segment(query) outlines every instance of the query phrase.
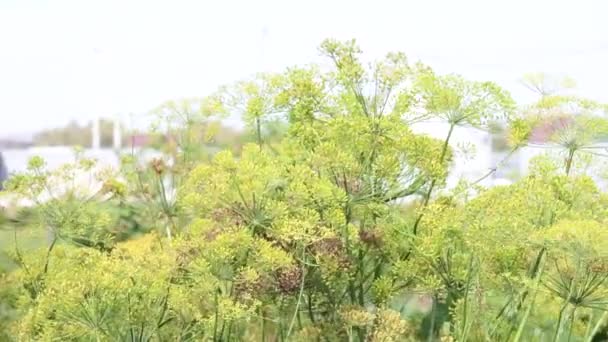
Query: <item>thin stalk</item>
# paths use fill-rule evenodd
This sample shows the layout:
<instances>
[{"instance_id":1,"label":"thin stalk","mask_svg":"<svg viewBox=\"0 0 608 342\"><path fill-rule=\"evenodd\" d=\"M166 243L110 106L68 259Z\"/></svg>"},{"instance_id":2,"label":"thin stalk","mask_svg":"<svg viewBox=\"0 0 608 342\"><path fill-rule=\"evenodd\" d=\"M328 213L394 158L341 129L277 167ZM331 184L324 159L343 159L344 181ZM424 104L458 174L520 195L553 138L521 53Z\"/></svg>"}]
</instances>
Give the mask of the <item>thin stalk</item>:
<instances>
[{"instance_id":1,"label":"thin stalk","mask_svg":"<svg viewBox=\"0 0 608 342\"><path fill-rule=\"evenodd\" d=\"M284 321L283 319L279 319L277 323L278 323L277 331L278 337L276 337L277 341L282 341L286 339L284 338L285 332ZM284 310L284 303L285 299L284 296L281 296L281 299L279 304L279 308L278 312L282 314L283 314Z\"/></svg>"},{"instance_id":2,"label":"thin stalk","mask_svg":"<svg viewBox=\"0 0 608 342\"><path fill-rule=\"evenodd\" d=\"M222 325L219 336L220 340L218 341L224 341L224 333L226 326L226 322L227 321L223 320Z\"/></svg>"},{"instance_id":3,"label":"thin stalk","mask_svg":"<svg viewBox=\"0 0 608 342\"><path fill-rule=\"evenodd\" d=\"M226 341L230 341L231 336L232 332L233 322L231 321L228 326L228 331Z\"/></svg>"},{"instance_id":4,"label":"thin stalk","mask_svg":"<svg viewBox=\"0 0 608 342\"><path fill-rule=\"evenodd\" d=\"M554 342L558 341L562 331L563 319L563 314L565 311L568 305L568 301L565 301L561 308L559 312L557 325L553 341Z\"/></svg>"},{"instance_id":5,"label":"thin stalk","mask_svg":"<svg viewBox=\"0 0 608 342\"><path fill-rule=\"evenodd\" d=\"M315 324L316 322L314 316L312 302L312 296L309 292L308 294L308 311L309 317L312 323Z\"/></svg>"},{"instance_id":6,"label":"thin stalk","mask_svg":"<svg viewBox=\"0 0 608 342\"><path fill-rule=\"evenodd\" d=\"M358 298L359 302L359 305L364 306L364 283L365 279L363 277L363 273L364 261L363 263L364 256L363 252L360 248L358 258L360 272L359 273L359 290L358 288L359 294Z\"/></svg>"},{"instance_id":7,"label":"thin stalk","mask_svg":"<svg viewBox=\"0 0 608 342\"><path fill-rule=\"evenodd\" d=\"M431 314L431 319L428 336L427 337L427 342L432 342L434 337L435 324L437 301L437 295L433 293L432 301L433 299Z\"/></svg>"},{"instance_id":8,"label":"thin stalk","mask_svg":"<svg viewBox=\"0 0 608 342\"><path fill-rule=\"evenodd\" d=\"M530 302L526 309L526 310L518 328L516 335L513 341L518 342L521 338L532 308L534 306L534 302L540 286L540 280L542 275L545 262L545 259L541 257L542 259L537 272L535 282L534 288Z\"/></svg>"},{"instance_id":9,"label":"thin stalk","mask_svg":"<svg viewBox=\"0 0 608 342\"><path fill-rule=\"evenodd\" d=\"M159 189L159 193L161 197L161 206L171 226L166 225L166 233L170 243L172 239L172 234L171 227L175 231L178 229L173 219L173 215L169 206L166 191L161 175L157 175L158 185Z\"/></svg>"},{"instance_id":10,"label":"thin stalk","mask_svg":"<svg viewBox=\"0 0 608 342\"><path fill-rule=\"evenodd\" d=\"M256 118L255 120L256 126L256 134L257 142L259 146L260 149L262 149L262 142L261 125L260 118Z\"/></svg>"},{"instance_id":11,"label":"thin stalk","mask_svg":"<svg viewBox=\"0 0 608 342\"><path fill-rule=\"evenodd\" d=\"M442 164L445 158L451 137L455 126L454 124L450 124L449 130L443 145L440 157L440 164ZM431 183L427 192L424 197L423 208L427 207L437 180L435 177L431 182ZM418 227L422 218L423 218L424 212L421 212L417 218L414 224L413 230L413 234L416 235Z\"/></svg>"},{"instance_id":12,"label":"thin stalk","mask_svg":"<svg viewBox=\"0 0 608 342\"><path fill-rule=\"evenodd\" d=\"M568 154L566 161L566 164L565 169L566 175L569 175L570 173L573 160L576 149L569 149Z\"/></svg>"},{"instance_id":13,"label":"thin stalk","mask_svg":"<svg viewBox=\"0 0 608 342\"><path fill-rule=\"evenodd\" d=\"M301 304L304 290L304 286L306 274L305 269L302 273L302 277L300 287L298 298L294 312L288 330L286 337L286 341L290 337L293 327L298 316L300 304ZM303 251L303 258L302 258L305 262L305 254Z\"/></svg>"},{"instance_id":14,"label":"thin stalk","mask_svg":"<svg viewBox=\"0 0 608 342\"><path fill-rule=\"evenodd\" d=\"M587 337L585 341L588 342L592 342L594 337L600 329L604 322L608 317L608 311L605 311L598 321L597 322L594 327L590 334Z\"/></svg>"},{"instance_id":15,"label":"thin stalk","mask_svg":"<svg viewBox=\"0 0 608 342\"><path fill-rule=\"evenodd\" d=\"M594 315L594 311L592 311L589 318L589 322L588 323L585 331L584 340L586 341L591 331L591 330L593 323Z\"/></svg>"},{"instance_id":16,"label":"thin stalk","mask_svg":"<svg viewBox=\"0 0 608 342\"><path fill-rule=\"evenodd\" d=\"M218 289L215 294L215 303L216 309L215 307L214 328L213 341L218 341L217 334L218 327L219 309L219 302L218 297L219 293L219 289Z\"/></svg>"},{"instance_id":17,"label":"thin stalk","mask_svg":"<svg viewBox=\"0 0 608 342\"><path fill-rule=\"evenodd\" d=\"M348 340L348 342L353 342L353 333L352 329L353 330L351 326L349 326L347 330Z\"/></svg>"},{"instance_id":18,"label":"thin stalk","mask_svg":"<svg viewBox=\"0 0 608 342\"><path fill-rule=\"evenodd\" d=\"M14 237L15 251L16 257L20 264L24 269L26 273L26 274L31 275L31 274L27 265L23 257L19 248L17 228L17 226L16 225L12 228L14 228Z\"/></svg>"},{"instance_id":19,"label":"thin stalk","mask_svg":"<svg viewBox=\"0 0 608 342\"><path fill-rule=\"evenodd\" d=\"M499 327L500 321L507 310L512 303L517 299L518 303L516 307L517 310L520 310L523 303L527 297L529 292L527 288L525 290L516 296L511 297L505 304L502 308L498 314L495 319L495 324L493 328L490 333L492 337ZM529 276L531 278L535 278L540 270L540 265L546 252L545 247L542 247L536 257L534 263L531 268Z\"/></svg>"},{"instance_id":20,"label":"thin stalk","mask_svg":"<svg viewBox=\"0 0 608 342\"><path fill-rule=\"evenodd\" d=\"M48 268L50 259L50 255L57 241L57 237L55 234L54 237L52 241L47 250L45 263L44 268L44 272L42 272L46 274L48 272Z\"/></svg>"},{"instance_id":21,"label":"thin stalk","mask_svg":"<svg viewBox=\"0 0 608 342\"><path fill-rule=\"evenodd\" d=\"M471 255L469 263L469 268L467 274L467 282L464 295L465 295L463 307L463 319L461 336L462 337L458 340L465 341L468 334L469 329L468 314L468 301L470 290L472 280L473 276L472 277L473 261L473 256Z\"/></svg>"},{"instance_id":22,"label":"thin stalk","mask_svg":"<svg viewBox=\"0 0 608 342\"><path fill-rule=\"evenodd\" d=\"M501 309L497 315L494 319L494 323L492 328L489 333L490 337L494 336L495 332L497 331L501 321L502 316L504 315L509 307L514 302L515 298L515 296L511 296L509 299Z\"/></svg>"},{"instance_id":23,"label":"thin stalk","mask_svg":"<svg viewBox=\"0 0 608 342\"><path fill-rule=\"evenodd\" d=\"M558 319L558 323L556 331L553 342L559 341L558 340L561 335L563 328L563 314L565 311L568 305L576 284L578 280L578 269L573 279L570 281L569 286L569 291L567 296L564 301L564 303L559 313Z\"/></svg>"},{"instance_id":24,"label":"thin stalk","mask_svg":"<svg viewBox=\"0 0 608 342\"><path fill-rule=\"evenodd\" d=\"M571 341L572 331L574 327L575 318L576 316L576 312L577 306L574 306L571 314L570 327L568 337L568 342L570 342Z\"/></svg>"},{"instance_id":25,"label":"thin stalk","mask_svg":"<svg viewBox=\"0 0 608 342\"><path fill-rule=\"evenodd\" d=\"M298 311L297 316L298 329L300 329L300 331L303 327L301 317L301 313L302 312Z\"/></svg>"},{"instance_id":26,"label":"thin stalk","mask_svg":"<svg viewBox=\"0 0 608 342\"><path fill-rule=\"evenodd\" d=\"M266 328L265 315L263 308L262 310L262 319L261 326L262 324L261 330L262 328L261 335L261 341L264 342L266 341L266 335L265 337L266 332Z\"/></svg>"}]
</instances>

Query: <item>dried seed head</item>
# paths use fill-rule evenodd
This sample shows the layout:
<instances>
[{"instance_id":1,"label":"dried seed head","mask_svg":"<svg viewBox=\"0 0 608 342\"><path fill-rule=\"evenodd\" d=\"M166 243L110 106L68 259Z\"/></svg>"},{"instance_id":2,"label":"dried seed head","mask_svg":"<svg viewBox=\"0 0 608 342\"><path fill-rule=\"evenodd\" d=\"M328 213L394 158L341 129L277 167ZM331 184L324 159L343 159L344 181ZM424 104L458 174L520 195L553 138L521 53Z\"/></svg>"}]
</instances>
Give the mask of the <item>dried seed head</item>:
<instances>
[{"instance_id":1,"label":"dried seed head","mask_svg":"<svg viewBox=\"0 0 608 342\"><path fill-rule=\"evenodd\" d=\"M296 292L301 285L302 277L302 272L301 268L297 267L291 267L293 268L279 270L277 276L278 287L280 292L284 294L292 294Z\"/></svg>"},{"instance_id":2,"label":"dried seed head","mask_svg":"<svg viewBox=\"0 0 608 342\"><path fill-rule=\"evenodd\" d=\"M365 326L373 324L374 319L374 315L366 310L362 307L354 306L346 306L340 309L339 313L341 317L348 326Z\"/></svg>"},{"instance_id":3,"label":"dried seed head","mask_svg":"<svg viewBox=\"0 0 608 342\"><path fill-rule=\"evenodd\" d=\"M200 251L199 249L194 247L190 247L179 251L177 255L177 265L181 267L182 267L188 264L195 258L199 255L200 255Z\"/></svg>"},{"instance_id":4,"label":"dried seed head","mask_svg":"<svg viewBox=\"0 0 608 342\"><path fill-rule=\"evenodd\" d=\"M340 256L342 257L338 257L337 261L339 270L340 270L344 272L349 272L351 268L352 264L349 259L345 256Z\"/></svg>"},{"instance_id":5,"label":"dried seed head","mask_svg":"<svg viewBox=\"0 0 608 342\"><path fill-rule=\"evenodd\" d=\"M325 238L315 242L312 247L314 254L330 255L334 256L341 255L344 247L342 241L336 237L330 238Z\"/></svg>"},{"instance_id":6,"label":"dried seed head","mask_svg":"<svg viewBox=\"0 0 608 342\"><path fill-rule=\"evenodd\" d=\"M156 158L151 161L151 166L154 171L157 175L162 175L164 172L166 168L166 166L164 162L161 158Z\"/></svg>"},{"instance_id":7,"label":"dried seed head","mask_svg":"<svg viewBox=\"0 0 608 342\"><path fill-rule=\"evenodd\" d=\"M213 228L205 232L204 233L204 237L205 241L214 241L216 238L221 232L222 231L221 228L217 227L213 227Z\"/></svg>"},{"instance_id":8,"label":"dried seed head","mask_svg":"<svg viewBox=\"0 0 608 342\"><path fill-rule=\"evenodd\" d=\"M374 230L360 230L359 233L359 237L362 242L368 246L377 248L382 246L383 242L382 237L382 232L376 229L372 229Z\"/></svg>"},{"instance_id":9,"label":"dried seed head","mask_svg":"<svg viewBox=\"0 0 608 342\"><path fill-rule=\"evenodd\" d=\"M234 285L234 290L237 298L241 298L250 296L265 292L269 288L269 283L267 279L261 277L255 280L250 280L241 278L237 279Z\"/></svg>"},{"instance_id":10,"label":"dried seed head","mask_svg":"<svg viewBox=\"0 0 608 342\"><path fill-rule=\"evenodd\" d=\"M348 181L347 184L348 191L355 194L361 192L362 188L362 183L360 179L355 178Z\"/></svg>"},{"instance_id":11,"label":"dried seed head","mask_svg":"<svg viewBox=\"0 0 608 342\"><path fill-rule=\"evenodd\" d=\"M232 224L237 225L242 225L245 223L242 217L238 213L233 210L229 208L216 208L211 212L210 217L216 222L223 222Z\"/></svg>"},{"instance_id":12,"label":"dried seed head","mask_svg":"<svg viewBox=\"0 0 608 342\"><path fill-rule=\"evenodd\" d=\"M608 263L604 260L598 258L590 261L588 267L590 272L595 273L608 273Z\"/></svg>"}]
</instances>

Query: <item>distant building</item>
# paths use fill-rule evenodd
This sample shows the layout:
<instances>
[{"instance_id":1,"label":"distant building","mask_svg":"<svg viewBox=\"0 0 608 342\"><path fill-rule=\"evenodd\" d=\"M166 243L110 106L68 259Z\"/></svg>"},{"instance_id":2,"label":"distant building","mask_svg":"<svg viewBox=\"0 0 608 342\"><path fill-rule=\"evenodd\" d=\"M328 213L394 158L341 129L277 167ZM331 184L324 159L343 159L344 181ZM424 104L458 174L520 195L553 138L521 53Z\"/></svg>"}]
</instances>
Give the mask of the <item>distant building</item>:
<instances>
[{"instance_id":1,"label":"distant building","mask_svg":"<svg viewBox=\"0 0 608 342\"><path fill-rule=\"evenodd\" d=\"M488 174L495 165L493 161L492 136L489 132L471 127L456 127L454 130L450 139L450 146L454 149L455 153L446 184L448 188L452 188L458 183L460 179L465 179L471 181L479 179ZM426 134L440 140L444 140L449 132L449 124L444 122L432 121L426 121L413 124L412 127L413 131L420 134ZM490 186L495 177L486 177L479 184ZM470 147L472 153L463 153L458 147Z\"/></svg>"},{"instance_id":2,"label":"distant building","mask_svg":"<svg viewBox=\"0 0 608 342\"><path fill-rule=\"evenodd\" d=\"M3 184L6 180L8 177L8 171L5 163L4 158L1 152L0 153L0 191L3 190Z\"/></svg>"},{"instance_id":3,"label":"distant building","mask_svg":"<svg viewBox=\"0 0 608 342\"><path fill-rule=\"evenodd\" d=\"M137 135L132 135L130 138L130 146L137 148L146 147L151 143L151 139L150 139L149 135L143 134L135 134Z\"/></svg>"},{"instance_id":4,"label":"distant building","mask_svg":"<svg viewBox=\"0 0 608 342\"><path fill-rule=\"evenodd\" d=\"M515 152L510 154L508 150L495 149L491 132L470 127L456 127L450 140L450 146L456 151L447 180L447 188L453 188L461 178L470 181L475 181L487 175L479 184L485 186L494 186L510 184L528 173L531 160L535 157L550 152L557 152L559 148L552 148L547 144L555 132L566 128L574 122L572 116L562 116L541 123L533 129L530 138L530 145L521 148ZM434 122L428 121L414 124L412 128L415 132L425 134L441 140L445 139L450 126L444 122ZM475 152L472 158L457 152L460 144L470 144L474 147ZM600 177L593 177L601 188L608 189L608 181ZM605 146L608 151L608 141L598 141L594 146L599 147Z\"/></svg>"}]
</instances>

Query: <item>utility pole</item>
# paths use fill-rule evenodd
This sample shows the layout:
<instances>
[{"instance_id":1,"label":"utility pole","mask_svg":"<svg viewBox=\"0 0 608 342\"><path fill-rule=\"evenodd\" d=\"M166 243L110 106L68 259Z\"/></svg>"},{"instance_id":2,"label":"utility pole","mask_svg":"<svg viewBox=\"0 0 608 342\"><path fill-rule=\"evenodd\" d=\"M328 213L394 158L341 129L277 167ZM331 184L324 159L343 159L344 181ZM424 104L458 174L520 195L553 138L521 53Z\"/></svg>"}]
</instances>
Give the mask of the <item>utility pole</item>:
<instances>
[{"instance_id":1,"label":"utility pole","mask_svg":"<svg viewBox=\"0 0 608 342\"><path fill-rule=\"evenodd\" d=\"M113 146L116 151L120 151L122 143L122 135L120 123L120 116L116 115L114 120L113 127Z\"/></svg>"},{"instance_id":2,"label":"utility pole","mask_svg":"<svg viewBox=\"0 0 608 342\"><path fill-rule=\"evenodd\" d=\"M100 149L101 142L100 131L100 118L96 116L93 120L92 127L92 139L91 148L95 150Z\"/></svg>"}]
</instances>

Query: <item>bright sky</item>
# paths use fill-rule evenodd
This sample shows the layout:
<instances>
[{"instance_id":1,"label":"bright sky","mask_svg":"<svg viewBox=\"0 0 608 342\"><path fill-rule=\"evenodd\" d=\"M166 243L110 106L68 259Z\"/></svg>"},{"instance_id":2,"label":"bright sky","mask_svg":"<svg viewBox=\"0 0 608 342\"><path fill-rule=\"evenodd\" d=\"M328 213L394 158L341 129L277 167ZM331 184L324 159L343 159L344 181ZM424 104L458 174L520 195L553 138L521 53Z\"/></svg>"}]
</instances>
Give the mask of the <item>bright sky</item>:
<instances>
[{"instance_id":1,"label":"bright sky","mask_svg":"<svg viewBox=\"0 0 608 342\"><path fill-rule=\"evenodd\" d=\"M356 38L369 59L379 58L390 51L403 51L413 60L420 59L442 72L458 72L469 78L493 80L510 90L518 100L525 101L530 96L517 82L523 73L541 71L565 74L576 79L582 94L608 102L608 19L608 2L600 0L476 0L394 0L331 0L223 0L219 1L87 0L0 0L0 137L66 124L70 119L87 120L97 115L141 115L165 100L182 97L204 95L221 85L263 70L280 70L287 66L319 61L317 47L324 38Z\"/></svg>"}]
</instances>

